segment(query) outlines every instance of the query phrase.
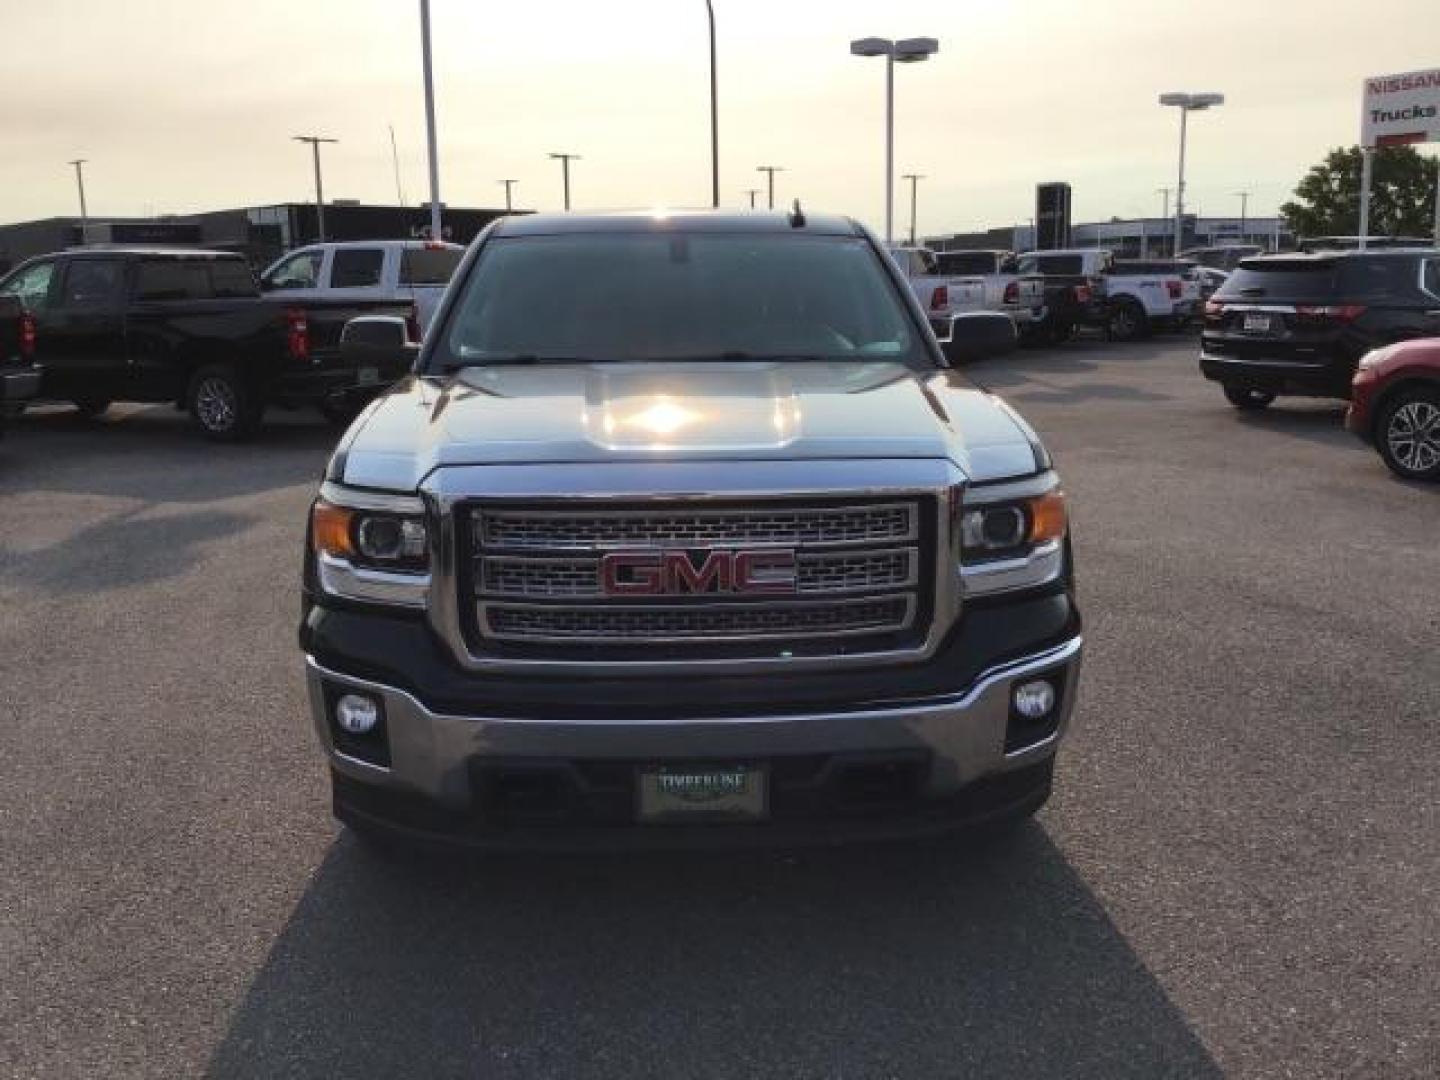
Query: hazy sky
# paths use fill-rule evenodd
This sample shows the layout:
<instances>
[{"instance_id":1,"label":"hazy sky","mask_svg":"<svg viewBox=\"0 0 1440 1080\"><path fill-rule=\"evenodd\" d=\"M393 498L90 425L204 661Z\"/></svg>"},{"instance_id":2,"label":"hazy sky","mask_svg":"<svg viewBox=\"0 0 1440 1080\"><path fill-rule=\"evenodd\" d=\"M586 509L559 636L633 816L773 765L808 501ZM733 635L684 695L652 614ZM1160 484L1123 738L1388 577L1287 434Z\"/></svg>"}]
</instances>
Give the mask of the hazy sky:
<instances>
[{"instance_id":1,"label":"hazy sky","mask_svg":"<svg viewBox=\"0 0 1440 1080\"><path fill-rule=\"evenodd\" d=\"M1074 184L1076 219L1159 212L1158 186L1174 184L1178 116L1155 103L1161 90L1220 90L1229 104L1193 119L1190 142L1189 205L1205 213L1237 213L1236 191L1249 188L1251 214L1269 214L1327 148L1357 141L1361 77L1440 65L1440 3L1435 0L1170 0L714 0L719 25L722 201L737 206L763 181L756 164L783 164L777 196L883 223L883 63L847 55L854 36L936 36L942 51L927 63L897 68L897 172L921 172L919 230L933 232L1027 220L1037 180L1064 179ZM0 117L0 222L77 212L70 158L84 157L92 217L187 211L314 198L309 152L290 135L321 132L342 140L324 151L326 195L392 203L397 198L387 125L394 124L406 201L427 198L417 0L0 0L7 90ZM577 209L709 203L708 73L704 0L432 0L443 201L453 205L504 205L500 178L518 178L517 206L555 208L561 201L560 169L547 152L574 151L573 192ZM909 211L897 180L897 231Z\"/></svg>"}]
</instances>

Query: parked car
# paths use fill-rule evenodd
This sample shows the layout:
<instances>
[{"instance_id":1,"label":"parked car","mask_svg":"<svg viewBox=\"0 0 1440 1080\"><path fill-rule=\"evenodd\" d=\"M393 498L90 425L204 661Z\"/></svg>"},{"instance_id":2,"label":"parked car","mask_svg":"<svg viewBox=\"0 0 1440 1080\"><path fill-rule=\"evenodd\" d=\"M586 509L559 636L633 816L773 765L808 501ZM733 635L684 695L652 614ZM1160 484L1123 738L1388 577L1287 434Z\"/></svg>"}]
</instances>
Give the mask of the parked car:
<instances>
[{"instance_id":1,"label":"parked car","mask_svg":"<svg viewBox=\"0 0 1440 1080\"><path fill-rule=\"evenodd\" d=\"M419 334L429 325L450 278L465 252L462 246L443 242L415 240L379 240L312 244L287 253L261 273L261 288L267 292L283 292L288 299L302 301L317 299L376 300L414 304Z\"/></svg>"},{"instance_id":2,"label":"parked car","mask_svg":"<svg viewBox=\"0 0 1440 1080\"><path fill-rule=\"evenodd\" d=\"M234 440L254 434L268 404L314 405L333 418L350 418L358 406L402 374L404 369L348 366L340 355L339 336L346 321L360 313L413 318L413 304L379 300L296 299L282 304L261 296L247 263L237 254L174 248L90 247L30 259L0 281L0 294L18 298L33 335L32 357L42 370L38 397L71 402L86 416L99 416L115 401L171 402L189 411L198 427L213 439Z\"/></svg>"},{"instance_id":3,"label":"parked car","mask_svg":"<svg viewBox=\"0 0 1440 1080\"><path fill-rule=\"evenodd\" d=\"M4 435L7 417L23 408L39 392L40 370L33 362L34 342L34 322L25 312L19 297L0 295L0 438Z\"/></svg>"},{"instance_id":4,"label":"parked car","mask_svg":"<svg viewBox=\"0 0 1440 1080\"><path fill-rule=\"evenodd\" d=\"M1376 448L1388 467L1402 479L1440 481L1440 337L1405 341L1370 351L1360 361L1352 384L1351 401L1347 415L1347 428Z\"/></svg>"},{"instance_id":5,"label":"parked car","mask_svg":"<svg viewBox=\"0 0 1440 1080\"><path fill-rule=\"evenodd\" d=\"M365 410L336 448L310 515L300 632L313 722L330 767L336 815L357 830L494 847L788 843L930 832L1031 814L1049 796L1056 753L1077 693L1081 646L1063 494L1047 452L1016 412L948 367L917 299L879 241L847 217L709 212L502 217L471 246L409 378ZM346 340L413 354L394 324L359 318ZM983 312L956 320L960 335L1009 320Z\"/></svg>"},{"instance_id":6,"label":"parked car","mask_svg":"<svg viewBox=\"0 0 1440 1080\"><path fill-rule=\"evenodd\" d=\"M1203 315L1203 304L1210 299L1229 277L1229 272L1209 267L1200 266L1196 267L1196 276L1200 286L1200 296Z\"/></svg>"},{"instance_id":7,"label":"parked car","mask_svg":"<svg viewBox=\"0 0 1440 1080\"><path fill-rule=\"evenodd\" d=\"M1058 342L1068 340L1080 325L1103 326L1106 318L1105 293L1106 283L1104 275L1113 260L1112 253L1102 248L1070 251L1034 251L1019 256L1018 269L1022 275L1041 277L1044 283L1045 312L1041 324L1033 333L1034 338Z\"/></svg>"},{"instance_id":8,"label":"parked car","mask_svg":"<svg viewBox=\"0 0 1440 1080\"><path fill-rule=\"evenodd\" d=\"M1265 256L1244 260L1206 306L1199 367L1206 378L1221 384L1228 400L1240 409L1263 409L1281 394L1348 399L1359 359L1372 349L1401 340L1440 335L1440 250L1419 249Z\"/></svg>"},{"instance_id":9,"label":"parked car","mask_svg":"<svg viewBox=\"0 0 1440 1080\"><path fill-rule=\"evenodd\" d=\"M960 313L985 310L985 290L983 281L974 277L949 277L942 273L935 253L926 248L889 245L888 251L896 266L900 268L925 311L937 338L943 341L949 336L951 320Z\"/></svg>"},{"instance_id":10,"label":"parked car","mask_svg":"<svg viewBox=\"0 0 1440 1080\"><path fill-rule=\"evenodd\" d=\"M1126 325L1131 337L1144 335L1156 329L1182 329L1201 317L1203 310L1201 281L1196 263L1187 260L1165 259L1115 260L1109 273L1107 291L1112 307L1112 336L1125 340L1125 329L1118 335L1114 333L1115 307L1127 304L1137 319L1140 311L1144 311L1144 322L1138 325Z\"/></svg>"},{"instance_id":11,"label":"parked car","mask_svg":"<svg viewBox=\"0 0 1440 1080\"><path fill-rule=\"evenodd\" d=\"M977 278L984 283L984 309L1005 313L1012 318L1020 335L1027 338L1035 334L1045 319L1045 279L1041 274L1020 275L1018 257L1014 252L994 249L935 252L938 270L943 276Z\"/></svg>"}]
</instances>

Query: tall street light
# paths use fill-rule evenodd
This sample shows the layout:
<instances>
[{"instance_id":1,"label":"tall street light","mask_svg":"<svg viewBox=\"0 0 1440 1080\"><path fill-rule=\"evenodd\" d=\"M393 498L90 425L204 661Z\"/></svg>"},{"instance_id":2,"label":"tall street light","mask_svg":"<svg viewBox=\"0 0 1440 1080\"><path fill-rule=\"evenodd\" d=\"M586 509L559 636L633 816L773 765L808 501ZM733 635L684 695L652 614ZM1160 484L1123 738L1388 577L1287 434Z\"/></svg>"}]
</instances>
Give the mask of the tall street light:
<instances>
[{"instance_id":1,"label":"tall street light","mask_svg":"<svg viewBox=\"0 0 1440 1080\"><path fill-rule=\"evenodd\" d=\"M910 213L909 242L912 247L916 244L916 220L917 186L919 180L925 178L923 174L904 174L901 178L910 181Z\"/></svg>"},{"instance_id":2,"label":"tall street light","mask_svg":"<svg viewBox=\"0 0 1440 1080\"><path fill-rule=\"evenodd\" d=\"M518 181L514 179L505 179L498 182L505 186L505 205L507 214L512 211L512 188Z\"/></svg>"},{"instance_id":3,"label":"tall street light","mask_svg":"<svg viewBox=\"0 0 1440 1080\"><path fill-rule=\"evenodd\" d=\"M571 153L550 153L549 158L560 160L562 165L564 208L568 212L571 208L570 185L570 160L580 160L580 155Z\"/></svg>"},{"instance_id":4,"label":"tall street light","mask_svg":"<svg viewBox=\"0 0 1440 1080\"><path fill-rule=\"evenodd\" d=\"M893 242L893 200L894 94L893 71L895 62L906 63L920 62L939 51L939 42L933 38L914 38L895 41L873 37L851 41L850 48L852 55L864 57L884 56L886 60L885 190L886 194L886 242Z\"/></svg>"},{"instance_id":5,"label":"tall street light","mask_svg":"<svg viewBox=\"0 0 1440 1080\"><path fill-rule=\"evenodd\" d=\"M422 60L425 102L430 190L430 239L437 242L443 239L439 182L438 160L433 83L429 6L429 0L420 0L420 9L422 48Z\"/></svg>"},{"instance_id":6,"label":"tall street light","mask_svg":"<svg viewBox=\"0 0 1440 1080\"><path fill-rule=\"evenodd\" d=\"M80 230L80 237L81 245L85 245L88 228L88 214L85 194L83 174L83 167L87 159L76 159L68 162L75 170L79 198L81 223Z\"/></svg>"},{"instance_id":7,"label":"tall street light","mask_svg":"<svg viewBox=\"0 0 1440 1080\"><path fill-rule=\"evenodd\" d=\"M291 137L296 141L309 144L312 150L316 195L317 221L318 240L322 242L326 239L324 212L324 203L319 148L322 143L338 143L337 139L311 135L299 135Z\"/></svg>"},{"instance_id":8,"label":"tall street light","mask_svg":"<svg viewBox=\"0 0 1440 1080\"><path fill-rule=\"evenodd\" d=\"M720 190L718 156L718 102L717 57L715 18L712 0L706 0L709 31L710 63L711 148L712 152L712 206L716 208L720 207Z\"/></svg>"},{"instance_id":9,"label":"tall street light","mask_svg":"<svg viewBox=\"0 0 1440 1080\"><path fill-rule=\"evenodd\" d=\"M774 176L776 172L783 171L785 167L769 165L757 166L757 171L767 173L768 205L768 209L774 209Z\"/></svg>"},{"instance_id":10,"label":"tall street light","mask_svg":"<svg viewBox=\"0 0 1440 1080\"><path fill-rule=\"evenodd\" d=\"M1251 193L1248 191L1239 191L1234 193L1241 201L1240 224L1240 235L1242 244L1245 239L1247 220L1248 199Z\"/></svg>"},{"instance_id":11,"label":"tall street light","mask_svg":"<svg viewBox=\"0 0 1440 1080\"><path fill-rule=\"evenodd\" d=\"M1159 104L1180 109L1181 122L1178 177L1176 190L1174 236L1174 256L1179 257L1183 244L1183 229L1186 139L1188 114L1193 111L1202 111L1224 103L1224 94L1209 92L1198 93L1169 92L1159 95Z\"/></svg>"}]
</instances>

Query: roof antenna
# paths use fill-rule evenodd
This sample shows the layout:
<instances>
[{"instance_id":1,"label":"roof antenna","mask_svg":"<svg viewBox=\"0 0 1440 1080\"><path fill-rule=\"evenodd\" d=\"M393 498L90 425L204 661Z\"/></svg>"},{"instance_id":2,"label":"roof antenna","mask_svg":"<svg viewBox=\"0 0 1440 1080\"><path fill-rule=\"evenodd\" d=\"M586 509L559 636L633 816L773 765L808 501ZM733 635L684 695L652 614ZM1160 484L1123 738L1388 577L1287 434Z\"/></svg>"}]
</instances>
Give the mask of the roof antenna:
<instances>
[{"instance_id":1,"label":"roof antenna","mask_svg":"<svg viewBox=\"0 0 1440 1080\"><path fill-rule=\"evenodd\" d=\"M793 208L789 217L789 223L792 228L803 228L806 224L806 220L800 202L797 196L793 202Z\"/></svg>"}]
</instances>

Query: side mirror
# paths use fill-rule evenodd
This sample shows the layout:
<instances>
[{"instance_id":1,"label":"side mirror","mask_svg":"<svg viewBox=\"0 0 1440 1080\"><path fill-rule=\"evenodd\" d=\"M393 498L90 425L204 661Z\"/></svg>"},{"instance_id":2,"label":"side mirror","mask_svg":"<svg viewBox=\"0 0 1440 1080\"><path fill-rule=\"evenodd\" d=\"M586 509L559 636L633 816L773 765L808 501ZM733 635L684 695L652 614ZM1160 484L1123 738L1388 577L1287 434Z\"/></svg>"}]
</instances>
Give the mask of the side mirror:
<instances>
[{"instance_id":1,"label":"side mirror","mask_svg":"<svg viewBox=\"0 0 1440 1080\"><path fill-rule=\"evenodd\" d=\"M998 312L969 312L955 316L951 321L949 338L941 340L942 349L951 363L960 363L1007 355L1017 347L1018 335L1014 322L1008 315Z\"/></svg>"},{"instance_id":2,"label":"side mirror","mask_svg":"<svg viewBox=\"0 0 1440 1080\"><path fill-rule=\"evenodd\" d=\"M391 369L397 364L408 364L418 350L418 345L409 341L406 320L395 316L362 316L348 320L342 330L340 344L342 361L348 366L377 366Z\"/></svg>"}]
</instances>

